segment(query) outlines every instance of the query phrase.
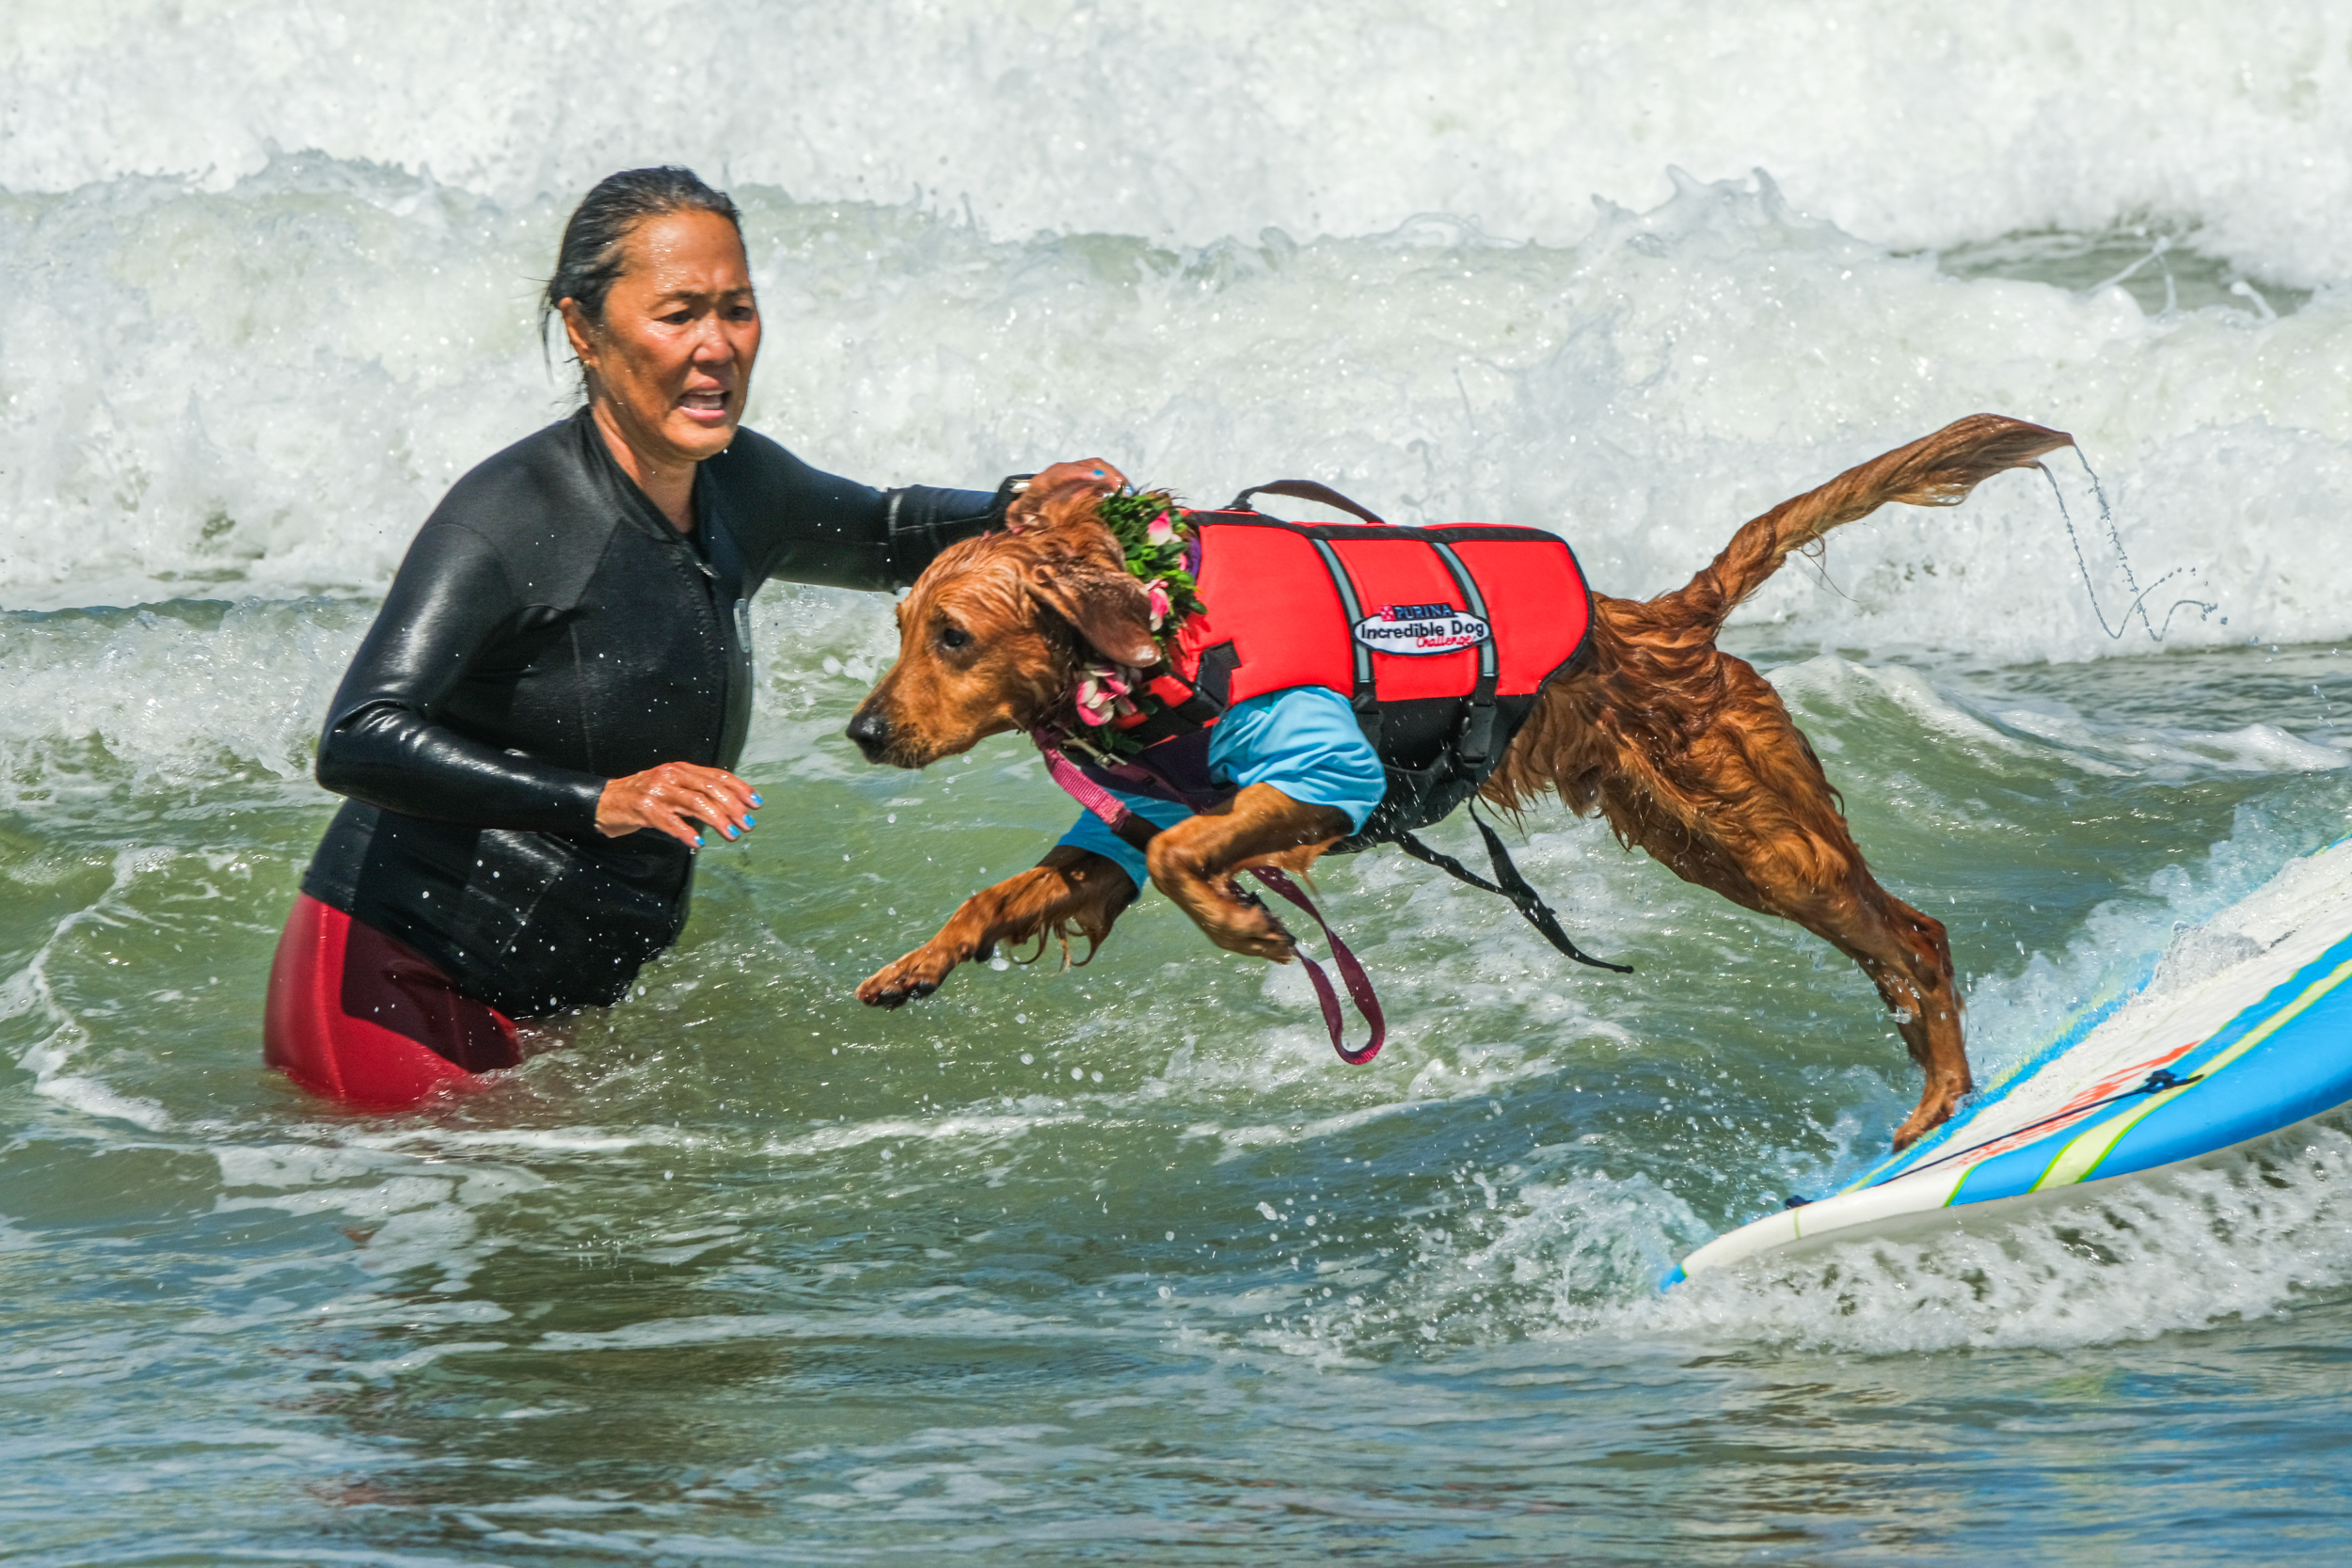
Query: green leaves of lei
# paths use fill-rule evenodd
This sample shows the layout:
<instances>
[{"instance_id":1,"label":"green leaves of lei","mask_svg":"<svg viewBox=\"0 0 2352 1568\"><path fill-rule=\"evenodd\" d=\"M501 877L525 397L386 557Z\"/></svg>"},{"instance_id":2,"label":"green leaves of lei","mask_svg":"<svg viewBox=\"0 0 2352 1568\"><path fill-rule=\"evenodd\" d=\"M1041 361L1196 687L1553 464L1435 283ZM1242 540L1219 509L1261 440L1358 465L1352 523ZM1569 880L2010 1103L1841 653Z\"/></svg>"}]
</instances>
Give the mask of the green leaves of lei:
<instances>
[{"instance_id":1,"label":"green leaves of lei","mask_svg":"<svg viewBox=\"0 0 2352 1568\"><path fill-rule=\"evenodd\" d=\"M1179 525L1177 500L1168 491L1123 491L1104 498L1099 504L1099 517L1121 546L1126 570L1149 588L1156 582L1163 588L1169 605L1164 626L1153 626L1164 643L1188 616L1203 609L1194 578L1184 564L1190 534Z\"/></svg>"},{"instance_id":2,"label":"green leaves of lei","mask_svg":"<svg viewBox=\"0 0 2352 1568\"><path fill-rule=\"evenodd\" d=\"M1179 525L1177 501L1168 491L1127 491L1108 495L1100 501L1097 515L1120 545L1126 571L1144 584L1152 603L1152 631L1163 649L1188 616L1203 610L1195 579L1184 564L1190 534ZM1142 748L1111 721L1120 714L1135 712L1131 673L1105 664L1089 669L1082 677L1075 697L1084 736L1073 742L1115 757L1132 755Z\"/></svg>"}]
</instances>

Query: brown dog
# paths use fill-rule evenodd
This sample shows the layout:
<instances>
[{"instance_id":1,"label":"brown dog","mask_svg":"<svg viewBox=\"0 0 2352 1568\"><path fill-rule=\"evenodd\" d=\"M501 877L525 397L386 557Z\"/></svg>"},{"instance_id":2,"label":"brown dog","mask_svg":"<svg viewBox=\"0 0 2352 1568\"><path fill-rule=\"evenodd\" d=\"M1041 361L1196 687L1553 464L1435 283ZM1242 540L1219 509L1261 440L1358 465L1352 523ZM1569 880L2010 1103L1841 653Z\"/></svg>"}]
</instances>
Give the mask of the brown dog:
<instances>
[{"instance_id":1,"label":"brown dog","mask_svg":"<svg viewBox=\"0 0 2352 1568\"><path fill-rule=\"evenodd\" d=\"M1880 888L1854 842L1816 755L1772 688L1750 665L1714 646L1724 619L1795 551L1888 502L1956 505L1983 479L2072 442L2063 433L1981 414L1856 467L1743 525L1722 554L1686 586L1644 603L1595 595L1589 661L1549 685L1481 796L1515 812L1549 791L1580 815L1603 814L1620 840L1745 908L1796 921L1851 957L1874 982L1927 1081L1921 1101L1894 1135L1900 1148L1947 1119L1972 1085L1959 1022L1960 1003L1944 927ZM918 768L997 734L1027 730L1065 702L1091 653L1137 668L1157 662L1144 594L1095 513L1096 490L1067 486L1022 499L1012 531L966 541L941 554L899 606L900 658L860 707L847 731L870 760ZM1233 880L1254 864L1302 870L1350 828L1340 811L1299 803L1262 784L1157 835L1147 853L1150 877L1221 948L1287 963L1295 953L1287 932ZM1115 863L1088 851L1056 847L1040 865L969 897L933 939L864 982L860 1000L888 1007L930 993L958 963L1050 932L1099 944L1137 890Z\"/></svg>"}]
</instances>

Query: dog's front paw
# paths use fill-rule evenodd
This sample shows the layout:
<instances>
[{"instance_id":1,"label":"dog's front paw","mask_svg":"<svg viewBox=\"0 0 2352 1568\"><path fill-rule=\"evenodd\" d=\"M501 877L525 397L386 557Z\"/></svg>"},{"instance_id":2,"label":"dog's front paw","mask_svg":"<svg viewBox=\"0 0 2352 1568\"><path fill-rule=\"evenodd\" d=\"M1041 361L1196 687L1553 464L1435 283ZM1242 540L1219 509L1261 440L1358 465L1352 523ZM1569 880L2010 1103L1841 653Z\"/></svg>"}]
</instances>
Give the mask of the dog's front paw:
<instances>
[{"instance_id":1,"label":"dog's front paw","mask_svg":"<svg viewBox=\"0 0 2352 1568\"><path fill-rule=\"evenodd\" d=\"M1292 937L1263 903L1229 884L1210 917L1197 921L1215 945L1228 951L1285 965L1295 960L1297 949Z\"/></svg>"},{"instance_id":2,"label":"dog's front paw","mask_svg":"<svg viewBox=\"0 0 2352 1568\"><path fill-rule=\"evenodd\" d=\"M858 1000L866 1004L893 1009L909 1001L932 994L955 966L956 960L927 946L914 951L867 978L857 990Z\"/></svg>"}]
</instances>

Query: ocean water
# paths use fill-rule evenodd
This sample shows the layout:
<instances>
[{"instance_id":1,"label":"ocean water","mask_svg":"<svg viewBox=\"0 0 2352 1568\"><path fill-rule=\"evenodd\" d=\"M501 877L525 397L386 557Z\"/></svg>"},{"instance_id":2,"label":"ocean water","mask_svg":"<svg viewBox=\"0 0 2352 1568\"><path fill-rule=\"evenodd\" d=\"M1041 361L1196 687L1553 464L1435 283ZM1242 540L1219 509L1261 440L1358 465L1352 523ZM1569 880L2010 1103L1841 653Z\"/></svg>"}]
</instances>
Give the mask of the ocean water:
<instances>
[{"instance_id":1,"label":"ocean water","mask_svg":"<svg viewBox=\"0 0 2352 1568\"><path fill-rule=\"evenodd\" d=\"M2340 1562L2352 1546L2352 1121L1931 1246L1876 1242L1655 1290L1690 1247L1873 1159L1917 1085L1865 980L1814 938L1695 892L1558 809L1528 816L1519 863L1622 977L1565 966L1504 907L1389 853L1327 865L1325 903L1378 978L1394 1039L1369 1069L1332 1060L1301 976L1216 953L1153 896L1085 968L977 966L897 1015L850 994L976 887L1032 862L1072 811L1009 738L918 775L866 768L838 732L895 646L881 599L778 584L756 606L761 689L746 773L772 803L748 844L711 850L687 937L623 1006L565 1021L485 1092L404 1117L338 1113L261 1069L257 1013L274 936L332 803L308 778L322 709L410 535L453 478L571 405L530 308L569 204L612 167L685 160L741 199L769 327L750 421L820 465L877 483L970 483L1094 452L1205 502L1268 477L1320 477L1405 520L1480 517L1559 528L1608 593L1677 585L1748 516L1855 462L1982 408L2071 430L2081 447L1947 510L1890 509L1783 571L1733 626L1812 736L1883 881L1950 925L1979 1079L1990 1082L2305 853L2352 829L2352 22L2306 6L1297 4L421 5L131 0L0 11L0 1556L25 1564L970 1562Z\"/></svg>"}]
</instances>

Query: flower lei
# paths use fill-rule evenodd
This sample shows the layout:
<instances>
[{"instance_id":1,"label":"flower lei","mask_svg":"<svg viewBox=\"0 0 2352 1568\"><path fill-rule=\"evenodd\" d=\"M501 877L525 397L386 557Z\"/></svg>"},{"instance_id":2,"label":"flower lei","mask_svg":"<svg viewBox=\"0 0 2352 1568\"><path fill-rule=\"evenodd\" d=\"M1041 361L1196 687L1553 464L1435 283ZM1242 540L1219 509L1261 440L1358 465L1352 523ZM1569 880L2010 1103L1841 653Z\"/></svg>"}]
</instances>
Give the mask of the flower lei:
<instances>
[{"instance_id":1,"label":"flower lei","mask_svg":"<svg viewBox=\"0 0 2352 1568\"><path fill-rule=\"evenodd\" d=\"M1126 571L1145 585L1154 640L1162 644L1180 628L1184 619L1203 609L1187 560L1191 534L1178 521L1175 499L1168 492L1125 490L1102 499L1098 516L1120 545ZM1133 755L1143 748L1112 721L1142 711L1132 696L1142 682L1142 671L1099 659L1083 668L1073 696L1077 717L1086 729L1080 744L1112 757Z\"/></svg>"}]
</instances>

